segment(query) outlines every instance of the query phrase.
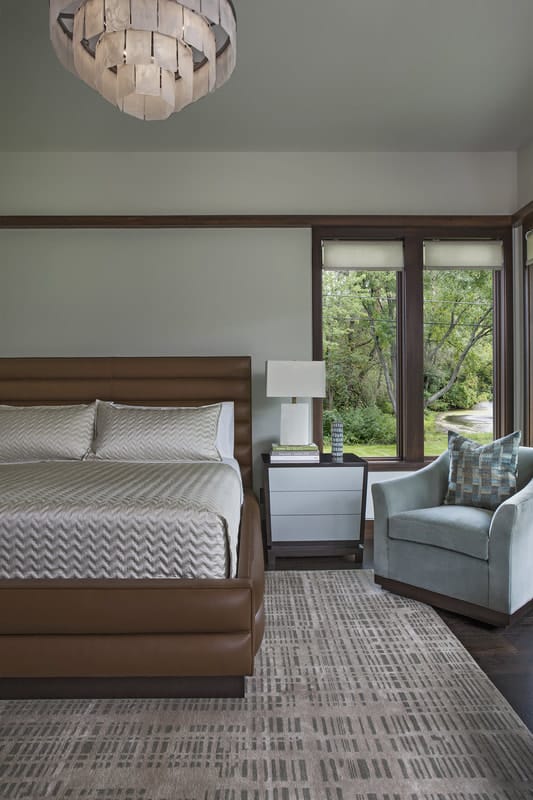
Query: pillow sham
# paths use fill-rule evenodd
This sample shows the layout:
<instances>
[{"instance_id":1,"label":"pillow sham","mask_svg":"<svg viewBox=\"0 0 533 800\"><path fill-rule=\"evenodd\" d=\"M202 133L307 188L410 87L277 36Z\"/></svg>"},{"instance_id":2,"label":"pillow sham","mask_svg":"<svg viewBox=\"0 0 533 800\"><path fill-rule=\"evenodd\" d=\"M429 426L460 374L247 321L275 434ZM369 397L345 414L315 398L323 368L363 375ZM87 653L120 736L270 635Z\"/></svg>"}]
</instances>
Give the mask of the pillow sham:
<instances>
[{"instance_id":1,"label":"pillow sham","mask_svg":"<svg viewBox=\"0 0 533 800\"><path fill-rule=\"evenodd\" d=\"M234 401L222 401L217 405L220 405L220 413L218 421L216 440L216 447L220 454L221 458L225 458L230 459L234 458L234 439L235 435L234 414ZM152 410L175 410L176 406L149 406L131 405L107 401L97 400L99 404L106 402L116 408L130 408ZM186 407L185 410L191 409Z\"/></svg>"},{"instance_id":2,"label":"pillow sham","mask_svg":"<svg viewBox=\"0 0 533 800\"><path fill-rule=\"evenodd\" d=\"M444 504L466 505L495 510L502 502L515 493L519 448L522 432L518 431L484 445L453 432L448 433L448 447L450 459L448 488Z\"/></svg>"},{"instance_id":3,"label":"pillow sham","mask_svg":"<svg viewBox=\"0 0 533 800\"><path fill-rule=\"evenodd\" d=\"M60 460L83 460L90 451L94 432L96 403L86 405L54 406L0 406L0 463L15 463Z\"/></svg>"},{"instance_id":4,"label":"pillow sham","mask_svg":"<svg viewBox=\"0 0 533 800\"><path fill-rule=\"evenodd\" d=\"M94 445L96 459L126 461L220 461L222 456L217 446L217 433L222 404L194 407L148 407L132 406L97 400L96 433Z\"/></svg>"},{"instance_id":5,"label":"pillow sham","mask_svg":"<svg viewBox=\"0 0 533 800\"><path fill-rule=\"evenodd\" d=\"M221 407L217 430L216 446L222 458L234 458L234 438L235 434L234 427L234 401L224 401L220 403Z\"/></svg>"}]
</instances>

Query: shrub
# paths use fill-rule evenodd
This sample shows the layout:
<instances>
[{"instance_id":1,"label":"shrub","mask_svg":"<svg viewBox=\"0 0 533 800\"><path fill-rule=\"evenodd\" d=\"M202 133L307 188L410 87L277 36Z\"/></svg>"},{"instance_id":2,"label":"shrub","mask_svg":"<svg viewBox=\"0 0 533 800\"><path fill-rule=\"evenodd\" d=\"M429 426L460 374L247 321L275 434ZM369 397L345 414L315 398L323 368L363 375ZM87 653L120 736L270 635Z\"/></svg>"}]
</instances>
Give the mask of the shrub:
<instances>
[{"instance_id":1,"label":"shrub","mask_svg":"<svg viewBox=\"0 0 533 800\"><path fill-rule=\"evenodd\" d=\"M323 410L323 435L328 438L331 436L331 422L342 418L338 412L334 410Z\"/></svg>"},{"instance_id":2,"label":"shrub","mask_svg":"<svg viewBox=\"0 0 533 800\"><path fill-rule=\"evenodd\" d=\"M368 406L337 411L324 411L323 418L323 430L326 437L331 436L331 422L336 419L342 420L344 427L344 441L348 444L394 444L396 440L396 421L394 416L383 412L376 405Z\"/></svg>"},{"instance_id":3,"label":"shrub","mask_svg":"<svg viewBox=\"0 0 533 800\"><path fill-rule=\"evenodd\" d=\"M441 398L447 403L450 408L461 409L470 409L480 400L480 391L476 375L469 375L462 379L458 380L450 390Z\"/></svg>"}]
</instances>

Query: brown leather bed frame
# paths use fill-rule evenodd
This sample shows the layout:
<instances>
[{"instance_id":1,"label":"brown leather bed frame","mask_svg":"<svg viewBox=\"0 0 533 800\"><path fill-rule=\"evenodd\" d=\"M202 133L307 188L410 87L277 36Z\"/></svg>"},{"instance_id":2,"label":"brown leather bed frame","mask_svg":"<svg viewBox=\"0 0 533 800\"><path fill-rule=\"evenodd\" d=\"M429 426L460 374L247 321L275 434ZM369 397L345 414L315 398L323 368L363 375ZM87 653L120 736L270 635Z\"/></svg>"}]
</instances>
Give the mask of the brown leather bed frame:
<instances>
[{"instance_id":1,"label":"brown leather bed frame","mask_svg":"<svg viewBox=\"0 0 533 800\"><path fill-rule=\"evenodd\" d=\"M27 405L81 403L97 398L146 405L196 405L224 400L235 401L235 456L240 463L245 492L240 531L237 577L232 579L82 580L0 580L0 697L54 697L243 696L246 675L253 674L254 658L262 639L264 627L263 595L264 591L263 551L258 503L252 491L251 406L251 366L250 357L173 357L131 358L0 358L0 403Z\"/></svg>"}]
</instances>

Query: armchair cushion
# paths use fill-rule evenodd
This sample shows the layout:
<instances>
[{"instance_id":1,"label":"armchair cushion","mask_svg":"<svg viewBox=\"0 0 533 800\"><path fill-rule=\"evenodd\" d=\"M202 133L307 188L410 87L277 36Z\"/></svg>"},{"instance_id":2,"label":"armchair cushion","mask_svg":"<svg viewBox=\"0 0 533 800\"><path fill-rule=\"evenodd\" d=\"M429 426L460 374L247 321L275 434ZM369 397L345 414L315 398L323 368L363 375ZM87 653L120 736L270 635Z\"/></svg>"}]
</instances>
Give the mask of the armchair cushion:
<instances>
[{"instance_id":1,"label":"armchair cushion","mask_svg":"<svg viewBox=\"0 0 533 800\"><path fill-rule=\"evenodd\" d=\"M450 550L483 560L488 560L489 532L492 514L489 510L467 506L456 506L445 505L401 512L393 515L389 518L389 538L414 542Z\"/></svg>"},{"instance_id":2,"label":"armchair cushion","mask_svg":"<svg viewBox=\"0 0 533 800\"><path fill-rule=\"evenodd\" d=\"M515 493L519 449L521 433L517 431L484 446L456 433L450 433L448 446L450 459L448 491L444 500L445 504L472 506L494 510L504 501Z\"/></svg>"}]
</instances>

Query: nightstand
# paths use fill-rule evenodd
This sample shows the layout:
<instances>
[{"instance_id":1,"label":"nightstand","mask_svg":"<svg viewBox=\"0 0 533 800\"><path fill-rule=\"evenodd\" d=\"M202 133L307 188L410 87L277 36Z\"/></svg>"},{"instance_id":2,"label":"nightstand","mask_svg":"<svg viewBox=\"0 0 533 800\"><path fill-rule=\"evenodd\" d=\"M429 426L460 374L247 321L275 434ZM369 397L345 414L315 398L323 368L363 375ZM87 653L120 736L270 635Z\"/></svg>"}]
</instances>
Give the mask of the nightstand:
<instances>
[{"instance_id":1,"label":"nightstand","mask_svg":"<svg viewBox=\"0 0 533 800\"><path fill-rule=\"evenodd\" d=\"M362 561L368 465L366 461L353 454L345 454L342 462L332 462L330 454L321 454L319 463L306 464L298 463L271 464L269 454L263 454L264 474L264 491L266 518L266 548L269 568L274 568L276 557L356 554L356 561Z\"/></svg>"}]
</instances>

